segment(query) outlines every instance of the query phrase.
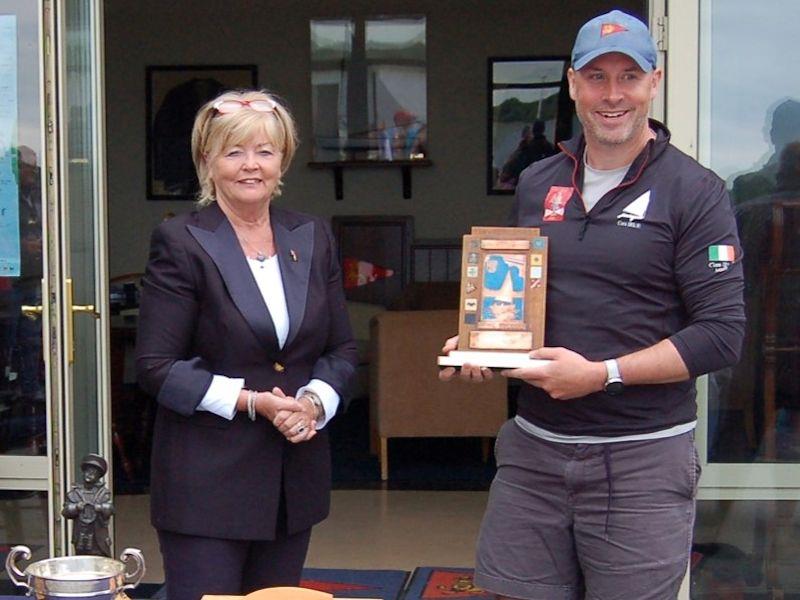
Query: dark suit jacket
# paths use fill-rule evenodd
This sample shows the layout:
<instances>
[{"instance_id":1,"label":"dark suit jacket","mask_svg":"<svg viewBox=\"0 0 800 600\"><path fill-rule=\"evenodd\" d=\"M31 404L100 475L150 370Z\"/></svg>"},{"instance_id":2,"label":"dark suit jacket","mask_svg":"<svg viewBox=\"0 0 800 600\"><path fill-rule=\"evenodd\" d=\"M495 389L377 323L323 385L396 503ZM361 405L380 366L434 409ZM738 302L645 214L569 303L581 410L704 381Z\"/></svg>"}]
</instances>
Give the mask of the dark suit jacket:
<instances>
[{"instance_id":1,"label":"dark suit jacket","mask_svg":"<svg viewBox=\"0 0 800 600\"><path fill-rule=\"evenodd\" d=\"M158 399L151 469L151 519L156 528L180 533L234 539L274 539L281 487L285 493L288 533L304 530L325 518L329 512L330 460L327 434L323 429L311 441L292 445L264 417L252 422L240 411L231 422L210 412L195 411L215 374L245 378L245 388L265 391L277 386L290 396L314 377L329 383L343 397L356 363L356 351L346 310L337 255L329 226L319 218L271 207L271 221L290 320L289 334L283 349L279 349L274 325L230 223L215 203L202 210L163 222L153 233L149 260L143 283L137 350L137 375L143 389Z\"/></svg>"}]
</instances>

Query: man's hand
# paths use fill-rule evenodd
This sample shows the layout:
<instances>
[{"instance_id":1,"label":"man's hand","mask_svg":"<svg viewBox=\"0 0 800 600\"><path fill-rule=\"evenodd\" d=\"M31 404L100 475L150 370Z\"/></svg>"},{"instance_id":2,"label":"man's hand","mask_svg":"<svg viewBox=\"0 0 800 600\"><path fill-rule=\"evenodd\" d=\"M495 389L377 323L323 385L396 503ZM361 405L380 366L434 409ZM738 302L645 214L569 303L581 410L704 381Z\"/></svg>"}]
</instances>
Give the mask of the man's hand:
<instances>
[{"instance_id":1,"label":"man's hand","mask_svg":"<svg viewBox=\"0 0 800 600\"><path fill-rule=\"evenodd\" d=\"M475 383L479 383L492 379L493 375L490 369L468 364L464 364L459 371L459 376L462 380ZM459 336L455 335L447 340L441 350L444 355L449 354L449 352L457 349ZM456 372L456 367L446 367L439 370L439 379L442 381L450 381Z\"/></svg>"},{"instance_id":2,"label":"man's hand","mask_svg":"<svg viewBox=\"0 0 800 600\"><path fill-rule=\"evenodd\" d=\"M602 390L607 377L605 366L602 362L591 362L576 352L560 347L544 347L530 352L530 357L536 359L547 359L552 361L542 366L526 367L501 371L501 375L520 379L547 392L552 398L560 400L568 400L584 396L590 393Z\"/></svg>"}]
</instances>

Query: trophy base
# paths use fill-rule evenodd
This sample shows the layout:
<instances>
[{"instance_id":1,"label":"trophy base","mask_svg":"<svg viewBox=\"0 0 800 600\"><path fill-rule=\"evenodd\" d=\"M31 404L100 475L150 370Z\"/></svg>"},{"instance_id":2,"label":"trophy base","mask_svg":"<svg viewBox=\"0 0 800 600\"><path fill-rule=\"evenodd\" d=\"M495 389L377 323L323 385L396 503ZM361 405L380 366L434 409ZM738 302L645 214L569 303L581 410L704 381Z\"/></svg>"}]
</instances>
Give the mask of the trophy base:
<instances>
[{"instance_id":1,"label":"trophy base","mask_svg":"<svg viewBox=\"0 0 800 600\"><path fill-rule=\"evenodd\" d=\"M543 366L551 361L543 359L531 359L528 352L503 352L481 351L452 351L447 355L438 357L437 361L440 368L449 366L458 367L468 364L489 368L514 368Z\"/></svg>"}]
</instances>

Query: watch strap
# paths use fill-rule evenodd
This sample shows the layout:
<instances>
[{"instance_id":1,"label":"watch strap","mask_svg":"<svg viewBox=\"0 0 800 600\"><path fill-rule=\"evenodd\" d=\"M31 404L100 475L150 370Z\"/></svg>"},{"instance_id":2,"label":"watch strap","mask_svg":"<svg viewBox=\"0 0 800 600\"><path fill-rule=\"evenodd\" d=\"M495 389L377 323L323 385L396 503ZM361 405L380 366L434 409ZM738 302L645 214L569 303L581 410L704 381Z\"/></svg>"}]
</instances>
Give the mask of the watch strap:
<instances>
[{"instance_id":1,"label":"watch strap","mask_svg":"<svg viewBox=\"0 0 800 600\"><path fill-rule=\"evenodd\" d=\"M610 359L603 361L606 368L607 377L606 380L606 384L617 381L622 382L621 374L620 372L618 363L616 359Z\"/></svg>"}]
</instances>

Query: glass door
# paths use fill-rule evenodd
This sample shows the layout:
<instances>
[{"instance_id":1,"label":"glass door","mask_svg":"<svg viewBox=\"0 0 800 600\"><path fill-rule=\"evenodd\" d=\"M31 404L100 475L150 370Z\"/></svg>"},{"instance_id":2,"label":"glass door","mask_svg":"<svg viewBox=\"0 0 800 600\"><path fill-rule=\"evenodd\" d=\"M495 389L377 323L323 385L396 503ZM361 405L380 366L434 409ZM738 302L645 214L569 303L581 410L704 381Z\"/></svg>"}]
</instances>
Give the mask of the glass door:
<instances>
[{"instance_id":1,"label":"glass door","mask_svg":"<svg viewBox=\"0 0 800 600\"><path fill-rule=\"evenodd\" d=\"M0 557L11 545L24 544L33 550L33 560L68 552L69 526L60 514L65 494L76 478L77 464L85 453L94 452L110 458L106 354L104 259L104 176L100 56L100 1L34 2L27 0L0 0L0 243L0 515Z\"/></svg>"},{"instance_id":2,"label":"glass door","mask_svg":"<svg viewBox=\"0 0 800 600\"><path fill-rule=\"evenodd\" d=\"M762 14L746 0L670 2L670 39L667 116L674 142L724 179L730 192L744 250L745 289L748 323L742 359L736 368L711 375L701 387L702 454L707 464L703 477L704 493L729 497L770 498L800 498L800 350L797 337L800 326L798 198L800 194L800 81L786 75L785 69L800 52L790 38L787 23L800 15L800 5L792 0L773 0L769 14Z\"/></svg>"},{"instance_id":3,"label":"glass door","mask_svg":"<svg viewBox=\"0 0 800 600\"><path fill-rule=\"evenodd\" d=\"M60 157L63 180L63 200L60 217L64 252L63 261L66 278L63 283L65 347L64 360L65 386L68 391L64 401L65 445L65 472L68 483L80 478L79 460L88 453L98 453L105 457L110 465L112 431L110 414L108 368L108 304L105 181L105 150L102 64L102 2L98 0L70 0L59 3L62 12L57 20L62 53L58 62L61 104ZM111 468L105 478L110 488Z\"/></svg>"},{"instance_id":4,"label":"glass door","mask_svg":"<svg viewBox=\"0 0 800 600\"><path fill-rule=\"evenodd\" d=\"M692 595L698 598L793 597L800 593L800 544L795 533L800 525L800 328L800 84L790 67L800 55L794 36L794 24L800 17L800 4L793 0L771 0L766 6L745 0L669 0L669 31L667 117L674 142L722 177L731 195L744 253L747 330L741 362L734 368L712 374L702 382L697 446L704 462L693 557Z\"/></svg>"},{"instance_id":5,"label":"glass door","mask_svg":"<svg viewBox=\"0 0 800 600\"><path fill-rule=\"evenodd\" d=\"M42 9L38 2L3 0L0 4L0 516L0 548L23 542L32 549L35 558L47 557L51 545L50 480L52 450L50 420L50 405L56 383L51 378L49 353L44 352L43 331L49 331L50 310L43 298L43 286L49 275L46 256L49 242L45 178L46 146L44 132L42 29Z\"/></svg>"}]
</instances>

